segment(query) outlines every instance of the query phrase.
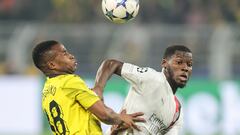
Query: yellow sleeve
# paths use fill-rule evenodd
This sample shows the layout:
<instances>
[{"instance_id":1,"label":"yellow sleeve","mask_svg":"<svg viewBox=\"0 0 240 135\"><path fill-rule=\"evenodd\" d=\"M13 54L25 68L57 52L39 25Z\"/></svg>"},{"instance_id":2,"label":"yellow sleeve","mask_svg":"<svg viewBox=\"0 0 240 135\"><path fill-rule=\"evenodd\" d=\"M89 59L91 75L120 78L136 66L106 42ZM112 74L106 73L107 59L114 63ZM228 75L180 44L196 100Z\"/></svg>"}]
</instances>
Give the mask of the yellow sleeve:
<instances>
[{"instance_id":1,"label":"yellow sleeve","mask_svg":"<svg viewBox=\"0 0 240 135\"><path fill-rule=\"evenodd\" d=\"M65 85L64 84L64 88L66 92L66 96L73 99L78 101L85 109L88 109L90 107L100 99L96 93L88 88L86 84L80 77L76 76L74 76L74 77L67 81Z\"/></svg>"}]
</instances>

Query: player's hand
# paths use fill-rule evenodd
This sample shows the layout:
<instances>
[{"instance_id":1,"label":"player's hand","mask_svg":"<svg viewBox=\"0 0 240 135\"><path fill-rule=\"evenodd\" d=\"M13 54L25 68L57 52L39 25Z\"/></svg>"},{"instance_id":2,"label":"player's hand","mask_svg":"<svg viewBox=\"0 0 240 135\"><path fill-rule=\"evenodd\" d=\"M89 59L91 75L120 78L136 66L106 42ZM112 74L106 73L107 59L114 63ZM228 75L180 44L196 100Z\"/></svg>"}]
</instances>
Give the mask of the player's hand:
<instances>
[{"instance_id":1,"label":"player's hand","mask_svg":"<svg viewBox=\"0 0 240 135\"><path fill-rule=\"evenodd\" d=\"M116 126L115 128L117 128L119 132L120 129L121 131L129 128L138 130L139 132L140 130L140 128L133 122L145 122L145 119L140 117L141 116L142 116L145 114L141 112L138 112L130 114L126 114L126 110L122 110L124 111L121 111L120 115L121 119L123 122L122 124Z\"/></svg>"},{"instance_id":2,"label":"player's hand","mask_svg":"<svg viewBox=\"0 0 240 135\"><path fill-rule=\"evenodd\" d=\"M120 132L128 129L129 127L128 128L125 124L123 125L113 125L111 128L111 134L109 135L116 135Z\"/></svg>"}]
</instances>

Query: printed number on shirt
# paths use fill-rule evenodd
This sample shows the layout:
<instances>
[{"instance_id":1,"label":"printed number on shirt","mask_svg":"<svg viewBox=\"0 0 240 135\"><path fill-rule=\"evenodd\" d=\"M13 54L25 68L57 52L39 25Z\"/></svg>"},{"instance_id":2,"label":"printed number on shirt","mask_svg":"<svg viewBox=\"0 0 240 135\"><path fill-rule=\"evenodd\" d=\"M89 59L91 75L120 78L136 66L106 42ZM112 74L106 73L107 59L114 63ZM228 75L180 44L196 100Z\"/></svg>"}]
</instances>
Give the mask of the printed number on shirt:
<instances>
[{"instance_id":1,"label":"printed number on shirt","mask_svg":"<svg viewBox=\"0 0 240 135\"><path fill-rule=\"evenodd\" d=\"M67 135L69 131L68 130L66 125L65 124L64 120L62 118L63 115L61 110L58 104L54 101L54 100L50 102L50 106L49 107L51 115L50 113L50 115L53 120L53 123L50 122L49 116L46 112L48 120L51 126L51 130L57 134L66 135Z\"/></svg>"}]
</instances>

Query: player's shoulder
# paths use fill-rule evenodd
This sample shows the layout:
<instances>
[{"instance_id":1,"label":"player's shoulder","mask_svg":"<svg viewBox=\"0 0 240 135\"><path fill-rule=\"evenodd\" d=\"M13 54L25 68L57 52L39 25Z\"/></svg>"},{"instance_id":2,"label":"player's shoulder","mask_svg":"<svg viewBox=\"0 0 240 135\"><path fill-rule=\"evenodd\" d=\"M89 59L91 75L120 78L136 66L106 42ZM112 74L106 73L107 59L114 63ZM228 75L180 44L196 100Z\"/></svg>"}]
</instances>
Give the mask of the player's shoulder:
<instances>
[{"instance_id":1,"label":"player's shoulder","mask_svg":"<svg viewBox=\"0 0 240 135\"><path fill-rule=\"evenodd\" d=\"M152 68L148 68L148 70L144 76L143 77L145 81L150 82L148 81L153 82L150 84L154 83L159 85L163 85L167 82L166 81L165 77L163 73L156 70Z\"/></svg>"},{"instance_id":2,"label":"player's shoulder","mask_svg":"<svg viewBox=\"0 0 240 135\"><path fill-rule=\"evenodd\" d=\"M67 75L63 77L64 81L60 84L62 84L62 88L72 88L77 89L81 88L81 89L85 88L83 89L87 88L87 86L84 80L82 80L80 76L75 74L70 74L72 75Z\"/></svg>"},{"instance_id":3,"label":"player's shoulder","mask_svg":"<svg viewBox=\"0 0 240 135\"><path fill-rule=\"evenodd\" d=\"M160 74L160 72L159 72L153 68L151 67L146 67L148 66L144 67L137 66L136 68L136 72L138 72L138 73L143 75L146 76L150 77L151 78L158 78Z\"/></svg>"},{"instance_id":4,"label":"player's shoulder","mask_svg":"<svg viewBox=\"0 0 240 135\"><path fill-rule=\"evenodd\" d=\"M138 73L142 74L147 73L151 73L158 72L156 70L150 67L146 66L139 66L134 64L128 63L124 63L123 65L124 67L129 69L134 70Z\"/></svg>"},{"instance_id":5,"label":"player's shoulder","mask_svg":"<svg viewBox=\"0 0 240 135\"><path fill-rule=\"evenodd\" d=\"M68 75L64 75L59 78L59 80L65 83L66 85L66 83L70 83L77 82L82 83L83 81L79 75L73 74L66 74Z\"/></svg>"},{"instance_id":6,"label":"player's shoulder","mask_svg":"<svg viewBox=\"0 0 240 135\"><path fill-rule=\"evenodd\" d=\"M122 75L129 76L133 76L137 78L138 80L142 82L145 81L150 82L148 81L157 82L155 81L159 80L159 76L161 78L160 72L159 72L153 68L146 66L140 66L129 63L124 63L122 70Z\"/></svg>"},{"instance_id":7,"label":"player's shoulder","mask_svg":"<svg viewBox=\"0 0 240 135\"><path fill-rule=\"evenodd\" d=\"M143 75L141 76L146 79L145 80L149 81L150 80L153 82L157 82L155 81L160 82L158 81L163 82L164 82L164 78L162 74L162 73L151 67L138 67L136 68L137 72L138 72Z\"/></svg>"}]
</instances>

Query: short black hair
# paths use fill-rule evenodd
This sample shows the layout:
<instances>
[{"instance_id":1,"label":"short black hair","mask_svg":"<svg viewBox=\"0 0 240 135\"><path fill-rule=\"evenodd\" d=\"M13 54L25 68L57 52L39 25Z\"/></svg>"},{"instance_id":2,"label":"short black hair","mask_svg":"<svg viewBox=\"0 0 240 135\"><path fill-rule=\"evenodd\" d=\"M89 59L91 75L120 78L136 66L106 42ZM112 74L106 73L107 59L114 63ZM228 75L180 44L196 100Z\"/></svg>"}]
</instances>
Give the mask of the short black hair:
<instances>
[{"instance_id":1,"label":"short black hair","mask_svg":"<svg viewBox=\"0 0 240 135\"><path fill-rule=\"evenodd\" d=\"M60 43L54 40L47 40L49 41L44 41L37 44L33 49L32 53L32 57L34 64L38 69L42 70L41 67L41 65L44 61L44 54L51 49L54 45L58 44Z\"/></svg>"},{"instance_id":2,"label":"short black hair","mask_svg":"<svg viewBox=\"0 0 240 135\"><path fill-rule=\"evenodd\" d=\"M165 59L171 57L173 55L175 55L173 54L177 51L180 51L192 53L190 49L187 47L183 45L175 45L167 47L164 53L163 58Z\"/></svg>"}]
</instances>

